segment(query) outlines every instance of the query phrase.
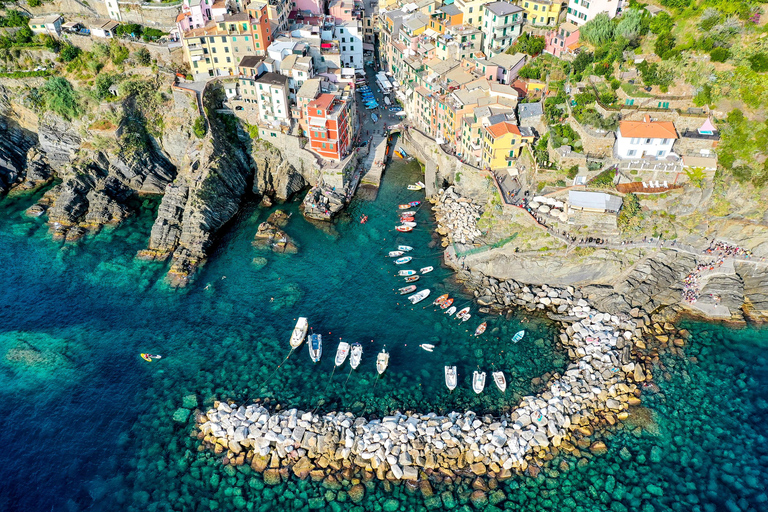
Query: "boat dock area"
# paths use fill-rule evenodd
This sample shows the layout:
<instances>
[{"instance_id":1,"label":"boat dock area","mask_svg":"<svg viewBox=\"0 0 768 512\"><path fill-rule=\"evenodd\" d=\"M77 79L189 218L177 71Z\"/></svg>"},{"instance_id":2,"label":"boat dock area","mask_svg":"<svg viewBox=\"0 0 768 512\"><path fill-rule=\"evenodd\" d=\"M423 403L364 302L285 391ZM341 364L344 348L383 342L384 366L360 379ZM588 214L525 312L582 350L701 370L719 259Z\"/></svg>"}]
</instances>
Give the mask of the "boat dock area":
<instances>
[{"instance_id":1,"label":"boat dock area","mask_svg":"<svg viewBox=\"0 0 768 512\"><path fill-rule=\"evenodd\" d=\"M374 133L371 142L371 148L360 166L364 169L367 169L360 182L361 188L373 189L378 192L387 161L387 151L388 147L387 140L387 135L383 135L378 133Z\"/></svg>"}]
</instances>

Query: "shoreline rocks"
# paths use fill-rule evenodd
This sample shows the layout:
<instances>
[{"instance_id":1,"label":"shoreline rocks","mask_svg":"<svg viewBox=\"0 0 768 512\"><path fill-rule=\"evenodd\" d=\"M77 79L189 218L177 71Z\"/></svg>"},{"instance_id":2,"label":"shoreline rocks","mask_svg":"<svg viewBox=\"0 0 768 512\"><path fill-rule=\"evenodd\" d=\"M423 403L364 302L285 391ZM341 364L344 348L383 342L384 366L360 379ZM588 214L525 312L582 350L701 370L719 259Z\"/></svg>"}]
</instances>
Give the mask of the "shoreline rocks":
<instances>
[{"instance_id":1,"label":"shoreline rocks","mask_svg":"<svg viewBox=\"0 0 768 512\"><path fill-rule=\"evenodd\" d=\"M436 232L445 238L442 245L446 247L454 241L463 244L470 244L483 234L477 227L477 221L482 214L482 207L473 203L470 199L463 197L456 193L452 185L439 195L436 204L433 209L438 225Z\"/></svg>"},{"instance_id":2,"label":"shoreline rocks","mask_svg":"<svg viewBox=\"0 0 768 512\"><path fill-rule=\"evenodd\" d=\"M290 215L281 210L277 210L270 215L266 221L260 224L255 235L252 245L258 248L271 250L277 253L283 253L296 254L298 251L298 246L281 228L285 226L288 222Z\"/></svg>"},{"instance_id":3,"label":"shoreline rocks","mask_svg":"<svg viewBox=\"0 0 768 512\"><path fill-rule=\"evenodd\" d=\"M341 194L335 191L334 188L322 182L311 188L305 197L302 204L303 215L310 219L329 222L342 210L345 205L345 197Z\"/></svg>"}]
</instances>

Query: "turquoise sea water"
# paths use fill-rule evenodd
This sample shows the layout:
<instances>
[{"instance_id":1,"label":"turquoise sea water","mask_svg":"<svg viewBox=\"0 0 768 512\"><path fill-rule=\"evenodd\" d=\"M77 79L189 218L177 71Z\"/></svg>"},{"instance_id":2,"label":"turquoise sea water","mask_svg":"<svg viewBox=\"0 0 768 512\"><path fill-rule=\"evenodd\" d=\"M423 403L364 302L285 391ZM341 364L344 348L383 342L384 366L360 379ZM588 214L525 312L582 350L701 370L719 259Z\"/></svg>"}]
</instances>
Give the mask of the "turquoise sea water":
<instances>
[{"instance_id":1,"label":"turquoise sea water","mask_svg":"<svg viewBox=\"0 0 768 512\"><path fill-rule=\"evenodd\" d=\"M522 314L508 319L481 316L474 305L472 320L460 326L429 306L431 299L413 307L393 291L404 284L386 253L400 243L414 246L414 261L403 268L437 267L416 284L432 289L432 297L448 291L461 304L470 303L448 270L440 268L440 247L432 247L428 207L418 210L416 232L401 235L394 231L398 203L424 198L420 193L406 191L404 185L418 179L418 167L394 164L375 203L353 201L350 212L331 227L313 225L302 218L295 203L279 207L294 214L285 230L300 246L298 255L280 255L255 249L250 243L258 225L273 211L247 207L225 231L209 261L190 288L172 291L163 282L166 264L136 261L134 254L146 245L157 202L146 200L138 214L121 225L67 246L52 242L42 221L22 216L34 197L6 198L0 205L0 397L3 403L0 466L0 510L303 510L311 506L337 510L352 510L346 487L292 480L271 488L247 468L223 467L215 455L197 451L199 442L190 436L193 423L172 420L184 396L195 395L202 410L216 399L268 399L285 407L350 411L372 417L396 410L498 412L515 405L521 395L538 391L539 376L564 367L567 358L553 349L554 325ZM626 423L604 434L609 453L596 457L584 452L558 454L537 477L517 477L486 490L488 501L470 501L471 479L432 483L434 490L408 490L405 486L368 482L359 510L418 510L429 507L541 510L767 510L764 482L768 480L768 452L766 448L768 337L763 331L691 323L692 338L681 354L661 353L655 382ZM324 336L324 360L313 366L304 345L286 361L290 332L298 315L309 317L312 328ZM478 366L489 373L494 365L506 371L510 389L503 396L490 384L479 397L470 390L469 376ZM334 372L332 361L338 339L364 344L361 368L350 374L348 365ZM374 356L384 346L391 352L390 367L382 379L375 379ZM450 395L444 385L443 364L459 366L460 386ZM522 327L530 332L520 344L510 346L509 337ZM486 334L477 340L470 334L483 319L490 323ZM147 364L137 356L140 352L161 353L164 359ZM418 348L420 342L438 346L432 354ZM369 214L368 224L356 222L361 214Z\"/></svg>"}]
</instances>

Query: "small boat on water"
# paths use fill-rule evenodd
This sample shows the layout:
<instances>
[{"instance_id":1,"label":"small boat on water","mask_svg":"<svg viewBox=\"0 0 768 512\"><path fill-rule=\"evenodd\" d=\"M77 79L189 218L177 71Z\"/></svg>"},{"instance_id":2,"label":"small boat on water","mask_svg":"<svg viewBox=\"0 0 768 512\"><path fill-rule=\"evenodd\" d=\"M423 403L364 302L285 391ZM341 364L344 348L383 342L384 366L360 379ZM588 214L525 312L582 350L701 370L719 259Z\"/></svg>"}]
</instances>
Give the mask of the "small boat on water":
<instances>
[{"instance_id":1,"label":"small boat on water","mask_svg":"<svg viewBox=\"0 0 768 512\"><path fill-rule=\"evenodd\" d=\"M408 297L408 299L412 304L416 304L421 301L428 297L430 293L430 289L426 289L420 291L412 296Z\"/></svg>"},{"instance_id":2,"label":"small boat on water","mask_svg":"<svg viewBox=\"0 0 768 512\"><path fill-rule=\"evenodd\" d=\"M401 212L400 215L403 216L414 216L416 212L414 211L408 210L410 211Z\"/></svg>"},{"instance_id":3,"label":"small boat on water","mask_svg":"<svg viewBox=\"0 0 768 512\"><path fill-rule=\"evenodd\" d=\"M407 187L408 190L414 191L418 191L423 189L424 187L421 186L417 184L409 184Z\"/></svg>"},{"instance_id":4,"label":"small boat on water","mask_svg":"<svg viewBox=\"0 0 768 512\"><path fill-rule=\"evenodd\" d=\"M441 309L445 309L450 308L454 301L453 297L441 303L440 306Z\"/></svg>"},{"instance_id":5,"label":"small boat on water","mask_svg":"<svg viewBox=\"0 0 768 512\"><path fill-rule=\"evenodd\" d=\"M397 207L401 210L407 210L405 209L411 208L412 205L409 203L407 204L401 204Z\"/></svg>"},{"instance_id":6,"label":"small boat on water","mask_svg":"<svg viewBox=\"0 0 768 512\"><path fill-rule=\"evenodd\" d=\"M434 267L433 266L429 266L427 267L421 268L420 271L421 274L425 274L433 271L434 269Z\"/></svg>"},{"instance_id":7,"label":"small boat on water","mask_svg":"<svg viewBox=\"0 0 768 512\"><path fill-rule=\"evenodd\" d=\"M525 330L519 330L512 338L512 342L515 343L519 342L524 336L525 334Z\"/></svg>"},{"instance_id":8,"label":"small boat on water","mask_svg":"<svg viewBox=\"0 0 768 512\"><path fill-rule=\"evenodd\" d=\"M346 342L341 341L338 346L335 358L335 366L339 367L339 366L343 365L349 354L350 345Z\"/></svg>"},{"instance_id":9,"label":"small boat on water","mask_svg":"<svg viewBox=\"0 0 768 512\"><path fill-rule=\"evenodd\" d=\"M420 181L419 181L415 183L417 184L415 185L418 185L423 188L425 188L426 184Z\"/></svg>"},{"instance_id":10,"label":"small boat on water","mask_svg":"<svg viewBox=\"0 0 768 512\"><path fill-rule=\"evenodd\" d=\"M402 232L408 232L412 231L413 228L409 226L402 225L394 227L396 230Z\"/></svg>"},{"instance_id":11,"label":"small boat on water","mask_svg":"<svg viewBox=\"0 0 768 512\"><path fill-rule=\"evenodd\" d=\"M468 313L462 317L462 322L464 322L468 321L471 317L472 315Z\"/></svg>"},{"instance_id":12,"label":"small boat on water","mask_svg":"<svg viewBox=\"0 0 768 512\"><path fill-rule=\"evenodd\" d=\"M404 149L400 146L399 145L396 151L400 154L402 158L407 158L408 155L407 154Z\"/></svg>"},{"instance_id":13,"label":"small boat on water","mask_svg":"<svg viewBox=\"0 0 768 512\"><path fill-rule=\"evenodd\" d=\"M401 270L399 271L398 272L398 276L413 276L417 273L416 272L415 270Z\"/></svg>"},{"instance_id":14,"label":"small boat on water","mask_svg":"<svg viewBox=\"0 0 768 512\"><path fill-rule=\"evenodd\" d=\"M320 359L322 354L322 336L319 334L314 334L314 333L309 336L308 344L309 352L311 358L313 362L317 363Z\"/></svg>"},{"instance_id":15,"label":"small boat on water","mask_svg":"<svg viewBox=\"0 0 768 512\"><path fill-rule=\"evenodd\" d=\"M496 385L501 392L505 392L507 385L505 377L502 371L498 371L492 372L493 379Z\"/></svg>"},{"instance_id":16,"label":"small boat on water","mask_svg":"<svg viewBox=\"0 0 768 512\"><path fill-rule=\"evenodd\" d=\"M298 348L303 342L306 336L308 329L308 323L307 318L303 317L299 317L290 339L290 345L292 349Z\"/></svg>"},{"instance_id":17,"label":"small boat on water","mask_svg":"<svg viewBox=\"0 0 768 512\"><path fill-rule=\"evenodd\" d=\"M431 344L420 344L419 347L428 352L433 352L435 346Z\"/></svg>"},{"instance_id":18,"label":"small boat on water","mask_svg":"<svg viewBox=\"0 0 768 512\"><path fill-rule=\"evenodd\" d=\"M403 287L398 290L400 295L404 295L407 294L414 292L416 289L416 285L411 285L409 286Z\"/></svg>"},{"instance_id":19,"label":"small boat on water","mask_svg":"<svg viewBox=\"0 0 768 512\"><path fill-rule=\"evenodd\" d=\"M356 343L352 344L351 348L350 359L350 364L352 369L356 369L359 365L361 360L363 350L361 344L356 342Z\"/></svg>"},{"instance_id":20,"label":"small boat on water","mask_svg":"<svg viewBox=\"0 0 768 512\"><path fill-rule=\"evenodd\" d=\"M421 201L413 201L408 203L410 207L415 207L420 205L421 203Z\"/></svg>"},{"instance_id":21,"label":"small boat on water","mask_svg":"<svg viewBox=\"0 0 768 512\"><path fill-rule=\"evenodd\" d=\"M400 218L401 222L405 224L407 222L413 222L415 219L415 217L409 216L408 217L404 216Z\"/></svg>"},{"instance_id":22,"label":"small boat on water","mask_svg":"<svg viewBox=\"0 0 768 512\"><path fill-rule=\"evenodd\" d=\"M360 223L363 224L367 222L368 218L368 216L367 215L363 215L360 220Z\"/></svg>"},{"instance_id":23,"label":"small boat on water","mask_svg":"<svg viewBox=\"0 0 768 512\"><path fill-rule=\"evenodd\" d=\"M401 221L401 224L404 226L410 227L412 228L417 226L417 224L416 222L408 221Z\"/></svg>"},{"instance_id":24,"label":"small boat on water","mask_svg":"<svg viewBox=\"0 0 768 512\"><path fill-rule=\"evenodd\" d=\"M405 281L409 283L411 283L419 280L420 278L420 276L416 275L412 276L405 277Z\"/></svg>"},{"instance_id":25,"label":"small boat on water","mask_svg":"<svg viewBox=\"0 0 768 512\"><path fill-rule=\"evenodd\" d=\"M408 252L412 250L413 248L413 247L405 245L399 245L397 248L397 250L405 252Z\"/></svg>"},{"instance_id":26,"label":"small boat on water","mask_svg":"<svg viewBox=\"0 0 768 512\"><path fill-rule=\"evenodd\" d=\"M446 314L450 317L451 316L456 312L456 306L452 306L444 313Z\"/></svg>"},{"instance_id":27,"label":"small boat on water","mask_svg":"<svg viewBox=\"0 0 768 512\"><path fill-rule=\"evenodd\" d=\"M445 366L445 379L446 385L451 392L456 388L457 384L457 370L456 366Z\"/></svg>"},{"instance_id":28,"label":"small boat on water","mask_svg":"<svg viewBox=\"0 0 768 512\"><path fill-rule=\"evenodd\" d=\"M464 316L464 315L468 314L470 309L469 307L466 307L462 309L456 314L456 319L457 319L461 320Z\"/></svg>"},{"instance_id":29,"label":"small boat on water","mask_svg":"<svg viewBox=\"0 0 768 512\"><path fill-rule=\"evenodd\" d=\"M387 369L389 360L389 354L384 349L377 355L376 368L379 375L383 374L386 369Z\"/></svg>"},{"instance_id":30,"label":"small boat on water","mask_svg":"<svg viewBox=\"0 0 768 512\"><path fill-rule=\"evenodd\" d=\"M447 293L440 296L433 301L433 305L440 305L445 301L448 299L449 295Z\"/></svg>"},{"instance_id":31,"label":"small boat on water","mask_svg":"<svg viewBox=\"0 0 768 512\"><path fill-rule=\"evenodd\" d=\"M487 323L485 322L484 322L483 323L479 325L475 331L475 336L479 336L484 333L487 327Z\"/></svg>"},{"instance_id":32,"label":"small boat on water","mask_svg":"<svg viewBox=\"0 0 768 512\"><path fill-rule=\"evenodd\" d=\"M407 257L401 257L394 261L398 265L404 264L410 262L413 258L409 256L405 256Z\"/></svg>"},{"instance_id":33,"label":"small boat on water","mask_svg":"<svg viewBox=\"0 0 768 512\"><path fill-rule=\"evenodd\" d=\"M473 376L473 389L476 394L480 394L483 390L485 385L486 376L485 372L474 371Z\"/></svg>"},{"instance_id":34,"label":"small boat on water","mask_svg":"<svg viewBox=\"0 0 768 512\"><path fill-rule=\"evenodd\" d=\"M146 353L141 353L140 355L142 359L146 361L151 362L155 359L159 359L163 356L159 355L154 355Z\"/></svg>"},{"instance_id":35,"label":"small boat on water","mask_svg":"<svg viewBox=\"0 0 768 512\"><path fill-rule=\"evenodd\" d=\"M389 257L398 257L405 253L402 251L390 251L388 254Z\"/></svg>"}]
</instances>

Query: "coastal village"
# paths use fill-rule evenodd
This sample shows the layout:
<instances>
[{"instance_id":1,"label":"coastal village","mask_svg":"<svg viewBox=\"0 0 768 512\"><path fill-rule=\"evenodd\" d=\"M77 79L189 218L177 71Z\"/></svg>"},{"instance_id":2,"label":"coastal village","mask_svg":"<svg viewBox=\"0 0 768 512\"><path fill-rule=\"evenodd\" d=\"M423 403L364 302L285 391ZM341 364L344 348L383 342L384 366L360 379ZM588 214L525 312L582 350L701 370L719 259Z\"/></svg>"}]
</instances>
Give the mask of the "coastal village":
<instances>
[{"instance_id":1,"label":"coastal village","mask_svg":"<svg viewBox=\"0 0 768 512\"><path fill-rule=\"evenodd\" d=\"M144 194L163 195L148 243L135 256L142 261L170 261L167 283L176 289L189 285L216 243L216 231L231 222L247 195L266 208L301 196L302 215L319 226L340 217L364 226L369 215L343 212L353 199L374 200L392 161L417 162L424 174L406 189L420 194L392 214L394 235L407 237L427 211L434 247L473 299L455 318L472 321L475 338L485 333L484 317L510 317L516 309L557 322L556 347L569 358L566 368L542 382L537 392L496 415L461 412L421 414L401 411L375 420L347 412L270 408L266 402L237 402L224 396L200 409L195 396L187 397L172 419L193 429L199 452L210 452L232 471L256 471L270 487L298 477L333 489L358 504L371 481L403 482L424 495L426 509L454 509L453 493L434 494L429 482L463 482L468 490L460 505L503 507L506 496L497 486L517 473L536 478L556 452L596 455L608 449L593 433L628 419L650 386L660 353L682 354L690 333L673 325L684 314L739 324L768 320L766 203L765 110L768 99L768 41L762 9L752 2L581 0L191 0L129 4L113 0L37 2L0 9L0 82L4 117L25 128L0 141L0 193L36 190L64 176L25 212L28 217L47 216L53 239L68 244L130 216L129 199ZM290 215L278 209L257 227L252 246L289 257L302 251L289 226ZM431 295L422 285L434 267L398 271L398 292L415 305ZM313 362L320 361L323 340L301 316L290 342L291 353L306 341ZM335 366L359 364L363 348L340 341ZM411 263L416 252L401 239L386 250L396 265ZM24 139L32 112L40 113L40 144ZM429 302L453 316L457 309L447 294ZM470 383L476 395L488 391L479 366ZM379 377L388 369L389 354L383 349L375 360ZM446 387L456 389L456 366L445 366ZM502 394L508 386L503 371L493 371L493 382ZM336 501L312 497L308 508L321 509ZM140 354L150 364L161 355Z\"/></svg>"}]
</instances>

